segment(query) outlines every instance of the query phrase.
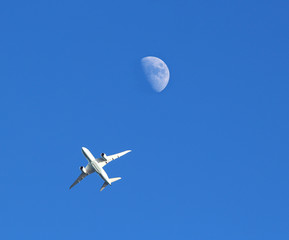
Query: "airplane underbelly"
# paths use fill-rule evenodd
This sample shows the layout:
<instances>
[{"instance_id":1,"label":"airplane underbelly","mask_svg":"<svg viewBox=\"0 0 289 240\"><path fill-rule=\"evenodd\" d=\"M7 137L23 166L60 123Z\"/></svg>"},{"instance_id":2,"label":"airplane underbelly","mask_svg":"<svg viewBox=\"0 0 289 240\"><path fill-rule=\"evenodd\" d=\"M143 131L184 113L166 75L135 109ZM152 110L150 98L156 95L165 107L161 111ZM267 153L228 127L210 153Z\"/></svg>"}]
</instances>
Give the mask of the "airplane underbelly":
<instances>
[{"instance_id":1,"label":"airplane underbelly","mask_svg":"<svg viewBox=\"0 0 289 240\"><path fill-rule=\"evenodd\" d=\"M92 162L91 163L92 166L98 174L101 174L101 168L96 164L98 163Z\"/></svg>"},{"instance_id":2,"label":"airplane underbelly","mask_svg":"<svg viewBox=\"0 0 289 240\"><path fill-rule=\"evenodd\" d=\"M108 179L109 179L107 174L103 169L101 176L102 174L103 179L107 182L109 182Z\"/></svg>"},{"instance_id":3,"label":"airplane underbelly","mask_svg":"<svg viewBox=\"0 0 289 240\"><path fill-rule=\"evenodd\" d=\"M99 165L96 161L92 161L94 162L91 162L91 164L95 170L100 176L104 181L110 184L110 182L107 174Z\"/></svg>"}]
</instances>

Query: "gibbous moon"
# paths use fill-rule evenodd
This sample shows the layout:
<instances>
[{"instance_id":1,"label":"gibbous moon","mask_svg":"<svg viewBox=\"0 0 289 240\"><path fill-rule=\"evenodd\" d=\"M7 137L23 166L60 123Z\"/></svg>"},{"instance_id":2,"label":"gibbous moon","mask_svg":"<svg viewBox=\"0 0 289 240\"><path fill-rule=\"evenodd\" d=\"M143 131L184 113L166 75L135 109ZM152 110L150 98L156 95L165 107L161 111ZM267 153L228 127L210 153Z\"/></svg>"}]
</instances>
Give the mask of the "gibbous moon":
<instances>
[{"instance_id":1,"label":"gibbous moon","mask_svg":"<svg viewBox=\"0 0 289 240\"><path fill-rule=\"evenodd\" d=\"M142 58L141 62L143 69L148 81L153 89L157 92L160 92L164 90L167 85L168 84L170 75L169 70L166 64L160 59L156 57L150 56Z\"/></svg>"}]
</instances>

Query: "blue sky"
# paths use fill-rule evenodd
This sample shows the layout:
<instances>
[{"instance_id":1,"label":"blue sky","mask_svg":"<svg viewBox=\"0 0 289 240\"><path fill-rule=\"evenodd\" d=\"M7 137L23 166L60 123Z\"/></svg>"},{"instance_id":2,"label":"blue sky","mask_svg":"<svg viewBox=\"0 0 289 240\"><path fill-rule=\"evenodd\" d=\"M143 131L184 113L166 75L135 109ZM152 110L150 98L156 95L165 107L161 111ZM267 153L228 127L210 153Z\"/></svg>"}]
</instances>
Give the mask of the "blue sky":
<instances>
[{"instance_id":1,"label":"blue sky","mask_svg":"<svg viewBox=\"0 0 289 240\"><path fill-rule=\"evenodd\" d=\"M289 160L289 131L288 90L289 64L288 1L165 1L8 1L0 3L0 86L1 125L0 146L1 161L0 176L1 180L0 219L1 239L102 239L231 239L289 239ZM87 163L80 149L85 145L96 157L102 152L110 154L132 148L131 153L107 165L105 169L110 177L122 176L122 180L100 192L103 181L96 175L89 176L71 190L67 190L80 173L78 167ZM142 74L140 59L146 56L155 56L164 60L170 69L171 78L167 88L161 93L154 93Z\"/></svg>"}]
</instances>

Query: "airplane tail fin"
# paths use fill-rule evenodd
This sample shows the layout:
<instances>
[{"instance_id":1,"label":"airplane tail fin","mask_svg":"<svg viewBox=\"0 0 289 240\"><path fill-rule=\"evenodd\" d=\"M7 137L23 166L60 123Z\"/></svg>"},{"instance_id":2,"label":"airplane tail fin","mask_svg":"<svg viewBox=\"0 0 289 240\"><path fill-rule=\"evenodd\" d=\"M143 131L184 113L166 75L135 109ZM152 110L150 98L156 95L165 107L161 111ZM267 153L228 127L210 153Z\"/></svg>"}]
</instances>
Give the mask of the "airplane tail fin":
<instances>
[{"instance_id":1,"label":"airplane tail fin","mask_svg":"<svg viewBox=\"0 0 289 240\"><path fill-rule=\"evenodd\" d=\"M115 182L121 179L121 177L116 177L118 178L111 178L109 179L111 183ZM100 190L101 191L109 184L106 182L104 182Z\"/></svg>"}]
</instances>

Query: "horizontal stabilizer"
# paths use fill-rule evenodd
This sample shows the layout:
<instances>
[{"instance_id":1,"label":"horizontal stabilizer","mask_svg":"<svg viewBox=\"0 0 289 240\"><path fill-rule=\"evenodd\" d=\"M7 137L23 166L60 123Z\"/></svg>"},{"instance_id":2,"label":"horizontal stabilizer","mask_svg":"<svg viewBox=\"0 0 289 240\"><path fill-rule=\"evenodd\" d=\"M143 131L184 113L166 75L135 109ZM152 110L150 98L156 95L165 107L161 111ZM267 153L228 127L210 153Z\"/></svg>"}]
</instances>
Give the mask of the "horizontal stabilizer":
<instances>
[{"instance_id":1,"label":"horizontal stabilizer","mask_svg":"<svg viewBox=\"0 0 289 240\"><path fill-rule=\"evenodd\" d=\"M121 177L116 177L118 178L110 178L110 182L112 183L117 181L121 179Z\"/></svg>"},{"instance_id":2,"label":"horizontal stabilizer","mask_svg":"<svg viewBox=\"0 0 289 240\"><path fill-rule=\"evenodd\" d=\"M109 184L106 182L104 182L100 190L101 191Z\"/></svg>"},{"instance_id":3,"label":"horizontal stabilizer","mask_svg":"<svg viewBox=\"0 0 289 240\"><path fill-rule=\"evenodd\" d=\"M111 183L115 182L121 179L121 177L116 177L118 178L111 178L109 179ZM101 191L109 184L106 182L104 182L100 190Z\"/></svg>"}]
</instances>

